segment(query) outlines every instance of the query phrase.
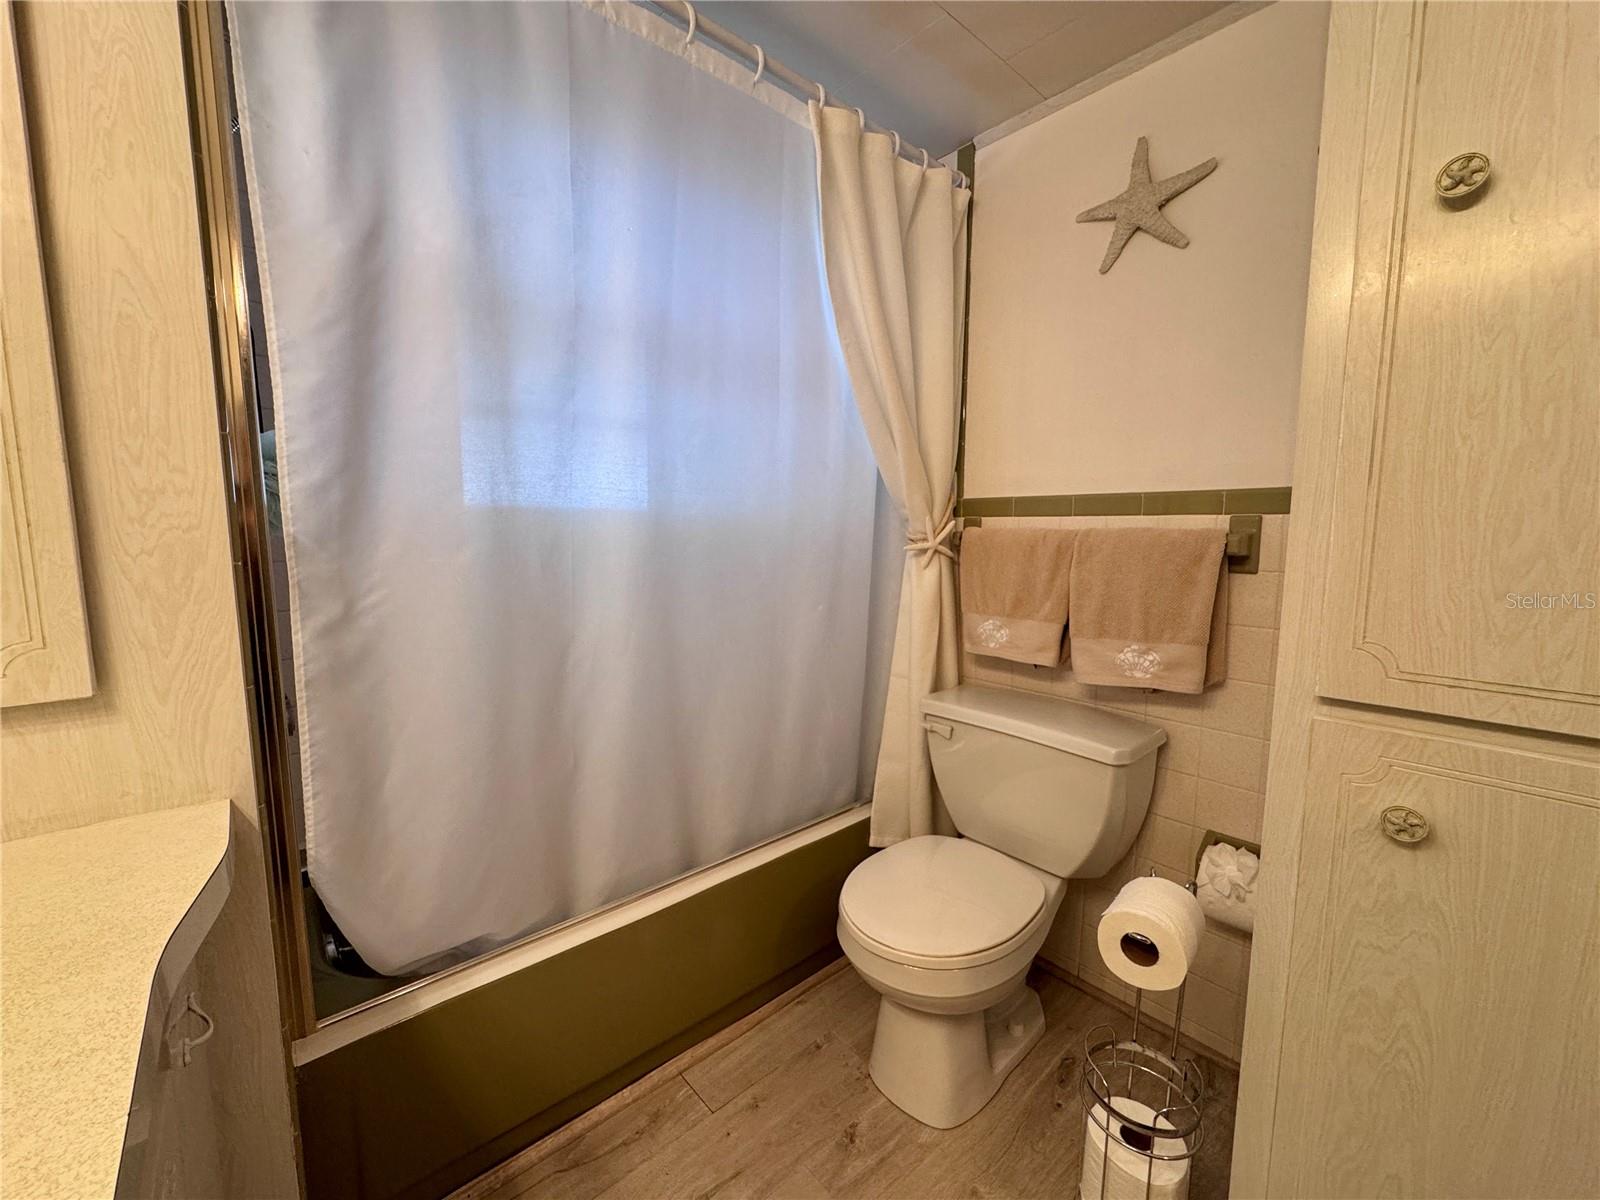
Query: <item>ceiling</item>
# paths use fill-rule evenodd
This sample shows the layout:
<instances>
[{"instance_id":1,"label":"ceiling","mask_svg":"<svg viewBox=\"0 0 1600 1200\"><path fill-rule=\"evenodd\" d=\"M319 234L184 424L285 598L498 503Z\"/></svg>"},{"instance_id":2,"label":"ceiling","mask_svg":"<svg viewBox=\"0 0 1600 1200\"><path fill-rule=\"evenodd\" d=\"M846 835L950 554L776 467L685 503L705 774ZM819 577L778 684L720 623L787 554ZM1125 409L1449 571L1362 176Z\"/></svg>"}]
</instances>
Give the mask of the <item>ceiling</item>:
<instances>
[{"instance_id":1,"label":"ceiling","mask_svg":"<svg viewBox=\"0 0 1600 1200\"><path fill-rule=\"evenodd\" d=\"M802 74L820 81L843 102L862 107L875 124L899 131L907 140L941 157L985 131L1166 38L1227 5L1207 0L730 0L702 0L697 9Z\"/></svg>"}]
</instances>

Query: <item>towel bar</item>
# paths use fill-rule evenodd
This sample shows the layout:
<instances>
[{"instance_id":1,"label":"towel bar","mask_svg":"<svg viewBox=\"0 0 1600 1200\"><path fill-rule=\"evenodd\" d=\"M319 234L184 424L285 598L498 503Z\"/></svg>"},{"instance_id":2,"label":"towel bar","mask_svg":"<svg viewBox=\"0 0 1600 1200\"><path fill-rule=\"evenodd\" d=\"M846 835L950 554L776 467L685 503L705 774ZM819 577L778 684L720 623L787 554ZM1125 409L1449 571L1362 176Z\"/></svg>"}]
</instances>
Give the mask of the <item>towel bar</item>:
<instances>
[{"instance_id":1,"label":"towel bar","mask_svg":"<svg viewBox=\"0 0 1600 1200\"><path fill-rule=\"evenodd\" d=\"M1262 516L1258 514L1235 514L1230 516L1225 552L1229 573L1259 574ZM982 526L983 517L967 516L962 519L962 528L977 528ZM959 546L960 532L959 528L956 532L956 541Z\"/></svg>"}]
</instances>

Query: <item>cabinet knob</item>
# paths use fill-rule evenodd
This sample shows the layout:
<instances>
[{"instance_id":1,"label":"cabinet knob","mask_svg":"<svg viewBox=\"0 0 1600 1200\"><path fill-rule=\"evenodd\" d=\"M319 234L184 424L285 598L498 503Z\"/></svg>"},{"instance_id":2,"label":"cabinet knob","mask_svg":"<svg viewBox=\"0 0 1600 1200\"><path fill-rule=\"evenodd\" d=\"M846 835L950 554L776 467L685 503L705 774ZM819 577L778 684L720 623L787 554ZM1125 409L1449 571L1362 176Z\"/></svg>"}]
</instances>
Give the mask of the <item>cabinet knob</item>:
<instances>
[{"instance_id":1,"label":"cabinet knob","mask_svg":"<svg viewBox=\"0 0 1600 1200\"><path fill-rule=\"evenodd\" d=\"M1380 816L1380 825L1385 835L1397 842L1404 844L1415 844L1427 838L1432 830L1429 822L1419 811L1406 806L1392 806L1383 810Z\"/></svg>"},{"instance_id":2,"label":"cabinet knob","mask_svg":"<svg viewBox=\"0 0 1600 1200\"><path fill-rule=\"evenodd\" d=\"M1458 200L1478 191L1489 179L1491 168L1488 158L1480 152L1469 152L1457 156L1448 161L1436 175L1435 186L1438 195L1445 200Z\"/></svg>"}]
</instances>

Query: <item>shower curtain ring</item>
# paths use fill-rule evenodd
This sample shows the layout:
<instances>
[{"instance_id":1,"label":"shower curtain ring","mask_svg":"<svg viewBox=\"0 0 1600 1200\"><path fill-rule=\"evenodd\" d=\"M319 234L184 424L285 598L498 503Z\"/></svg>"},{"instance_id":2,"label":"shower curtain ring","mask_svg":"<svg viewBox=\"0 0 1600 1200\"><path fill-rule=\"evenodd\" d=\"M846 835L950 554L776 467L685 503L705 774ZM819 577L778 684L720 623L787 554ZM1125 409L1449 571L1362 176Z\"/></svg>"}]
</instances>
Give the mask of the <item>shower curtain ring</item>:
<instances>
[{"instance_id":1,"label":"shower curtain ring","mask_svg":"<svg viewBox=\"0 0 1600 1200\"><path fill-rule=\"evenodd\" d=\"M757 58L757 66L752 81L752 86L759 84L764 74L766 64L766 60L764 50L758 43L755 47Z\"/></svg>"},{"instance_id":2,"label":"shower curtain ring","mask_svg":"<svg viewBox=\"0 0 1600 1200\"><path fill-rule=\"evenodd\" d=\"M697 12L691 0L683 0L688 14L688 28L684 43L685 49L693 44L697 35Z\"/></svg>"},{"instance_id":3,"label":"shower curtain ring","mask_svg":"<svg viewBox=\"0 0 1600 1200\"><path fill-rule=\"evenodd\" d=\"M817 102L820 108L825 108L827 105L827 93L824 85L819 82L817 85L818 94L818 98Z\"/></svg>"},{"instance_id":4,"label":"shower curtain ring","mask_svg":"<svg viewBox=\"0 0 1600 1200\"><path fill-rule=\"evenodd\" d=\"M901 147L901 137L897 131L891 131L893 139L893 148L892 157L899 158Z\"/></svg>"},{"instance_id":5,"label":"shower curtain ring","mask_svg":"<svg viewBox=\"0 0 1600 1200\"><path fill-rule=\"evenodd\" d=\"M866 123L864 113L861 107L856 107L854 110L858 117L858 121L860 128L860 132L864 134L866 131Z\"/></svg>"},{"instance_id":6,"label":"shower curtain ring","mask_svg":"<svg viewBox=\"0 0 1600 1200\"><path fill-rule=\"evenodd\" d=\"M921 170L924 174L927 172L930 166L930 158L929 153L924 147L921 152L922 157Z\"/></svg>"}]
</instances>

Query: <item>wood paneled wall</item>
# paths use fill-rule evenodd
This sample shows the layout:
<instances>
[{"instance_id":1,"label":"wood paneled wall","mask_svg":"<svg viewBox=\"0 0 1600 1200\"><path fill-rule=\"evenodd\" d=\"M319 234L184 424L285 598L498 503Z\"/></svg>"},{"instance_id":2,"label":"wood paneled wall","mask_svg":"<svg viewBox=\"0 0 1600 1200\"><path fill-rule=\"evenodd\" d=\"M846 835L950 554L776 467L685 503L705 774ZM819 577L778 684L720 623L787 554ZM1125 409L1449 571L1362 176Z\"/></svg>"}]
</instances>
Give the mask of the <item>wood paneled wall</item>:
<instances>
[{"instance_id":1,"label":"wood paneled wall","mask_svg":"<svg viewBox=\"0 0 1600 1200\"><path fill-rule=\"evenodd\" d=\"M234 879L228 902L196 960L197 981L219 1028L208 1053L212 1108L229 1196L291 1197L298 1193L289 1091L268 921L267 891L233 583L224 473L203 272L178 10L174 3L17 3L14 13L97 685L90 699L7 709L0 732L0 789L5 840L225 795L235 802Z\"/></svg>"},{"instance_id":2,"label":"wood paneled wall","mask_svg":"<svg viewBox=\"0 0 1600 1200\"><path fill-rule=\"evenodd\" d=\"M88 699L10 709L4 717L0 764L5 839L224 796L251 797L253 788L213 378L177 15L171 5L26 3L15 8L27 116L97 685Z\"/></svg>"}]
</instances>

